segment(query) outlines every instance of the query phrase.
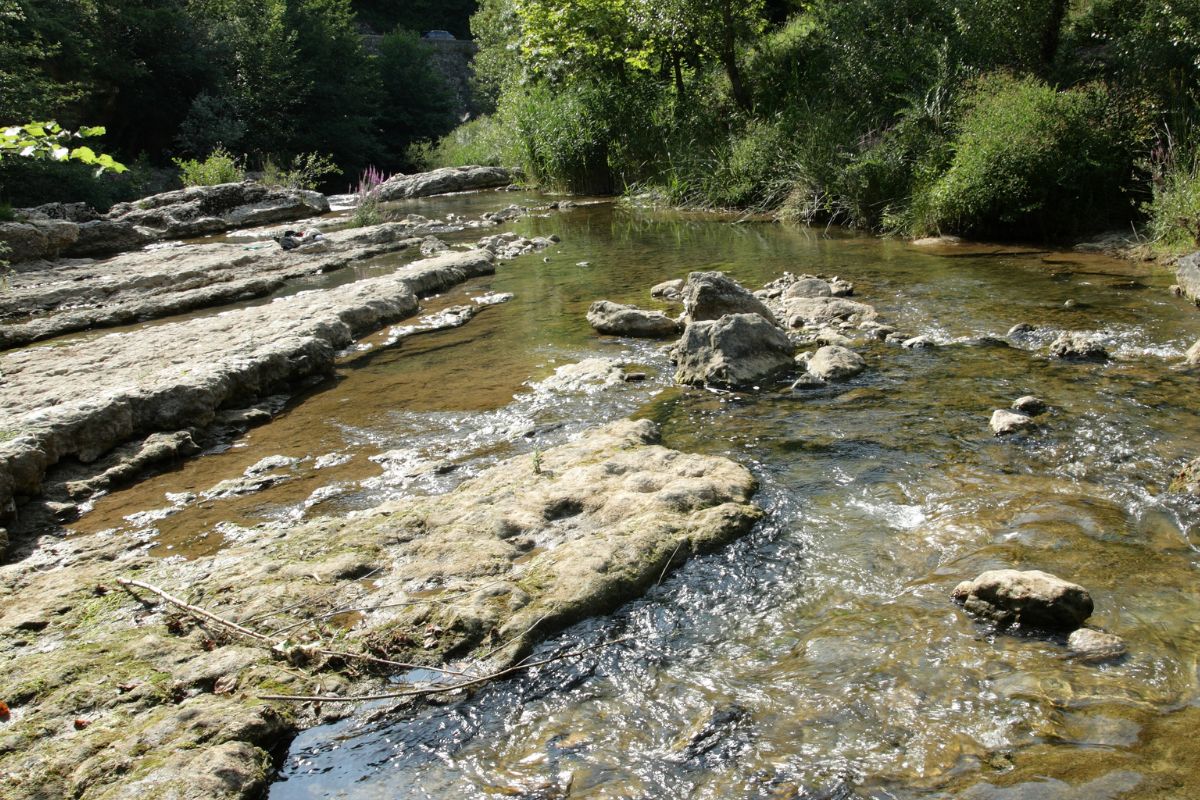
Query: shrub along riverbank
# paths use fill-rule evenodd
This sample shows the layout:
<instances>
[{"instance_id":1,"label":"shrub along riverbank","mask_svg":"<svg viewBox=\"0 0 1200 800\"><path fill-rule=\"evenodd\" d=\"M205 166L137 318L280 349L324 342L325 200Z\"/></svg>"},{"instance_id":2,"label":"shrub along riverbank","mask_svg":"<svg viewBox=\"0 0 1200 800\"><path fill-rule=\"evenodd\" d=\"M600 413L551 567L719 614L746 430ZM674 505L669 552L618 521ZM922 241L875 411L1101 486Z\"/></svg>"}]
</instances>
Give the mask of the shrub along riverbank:
<instances>
[{"instance_id":1,"label":"shrub along riverbank","mask_svg":"<svg viewBox=\"0 0 1200 800\"><path fill-rule=\"evenodd\" d=\"M429 167L469 162L518 165L544 185L580 192L654 192L672 204L773 210L783 216L917 236L938 233L1030 239L1062 239L1134 224L1164 250L1200 245L1200 182L1197 177L1200 113L1200 5L1156 0L1037 0L1019 5L1001 0L826 0L735 3L730 0L597 0L585 4L540 0L484 0L471 25L481 49L476 61L477 81L495 105L491 115L473 120L424 152Z\"/></svg>"}]
</instances>

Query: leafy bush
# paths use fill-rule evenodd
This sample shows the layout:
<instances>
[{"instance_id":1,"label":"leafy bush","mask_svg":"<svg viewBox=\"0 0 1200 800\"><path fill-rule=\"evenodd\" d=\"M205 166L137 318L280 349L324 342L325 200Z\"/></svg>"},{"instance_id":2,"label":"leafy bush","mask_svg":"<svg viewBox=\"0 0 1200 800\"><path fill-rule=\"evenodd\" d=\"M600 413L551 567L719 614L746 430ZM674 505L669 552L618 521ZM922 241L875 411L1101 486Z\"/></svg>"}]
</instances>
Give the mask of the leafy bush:
<instances>
[{"instance_id":1,"label":"leafy bush","mask_svg":"<svg viewBox=\"0 0 1200 800\"><path fill-rule=\"evenodd\" d=\"M476 118L459 127L435 143L418 143L411 148L407 159L416 166L426 169L453 166L480 165L487 166L513 166L520 163L520 148L506 121L495 115Z\"/></svg>"},{"instance_id":2,"label":"leafy bush","mask_svg":"<svg viewBox=\"0 0 1200 800\"><path fill-rule=\"evenodd\" d=\"M181 160L177 158L172 160L180 170L180 178L185 186L209 186L243 181L245 177L245 169L243 163L222 147L217 147L202 161L194 159Z\"/></svg>"},{"instance_id":3,"label":"leafy bush","mask_svg":"<svg viewBox=\"0 0 1200 800\"><path fill-rule=\"evenodd\" d=\"M1165 161L1154 181L1153 199L1146 210L1149 218L1149 233L1155 244L1166 249L1176 250L1196 247L1200 249L1200 153L1193 148L1175 146L1166 151Z\"/></svg>"},{"instance_id":4,"label":"leafy bush","mask_svg":"<svg viewBox=\"0 0 1200 800\"><path fill-rule=\"evenodd\" d=\"M267 186L309 190L315 190L329 177L341 172L330 156L312 152L299 155L293 158L289 168L285 169L275 163L274 159L268 156L264 159L260 181Z\"/></svg>"},{"instance_id":5,"label":"leafy bush","mask_svg":"<svg viewBox=\"0 0 1200 800\"><path fill-rule=\"evenodd\" d=\"M1123 189L1131 168L1129 133L1119 124L1112 99L1104 88L1094 85L1059 92L1039 80L996 73L976 81L965 97L948 171L926 190L928 196L917 200L928 204L930 227L945 232L1034 237L1060 235L1105 223L1117 212L1131 211Z\"/></svg>"}]
</instances>

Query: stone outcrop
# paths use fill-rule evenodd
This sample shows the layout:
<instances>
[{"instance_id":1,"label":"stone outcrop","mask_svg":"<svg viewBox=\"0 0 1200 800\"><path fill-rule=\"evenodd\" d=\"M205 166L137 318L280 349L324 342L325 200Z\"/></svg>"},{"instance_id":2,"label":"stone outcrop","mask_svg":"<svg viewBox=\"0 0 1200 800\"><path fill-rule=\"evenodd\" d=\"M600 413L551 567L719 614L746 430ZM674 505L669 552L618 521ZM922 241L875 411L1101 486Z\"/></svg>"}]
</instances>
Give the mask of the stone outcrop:
<instances>
[{"instance_id":1,"label":"stone outcrop","mask_svg":"<svg viewBox=\"0 0 1200 800\"><path fill-rule=\"evenodd\" d=\"M74 244L79 235L79 226L69 221L49 219L39 220L0 222L0 243L7 245L8 250L3 257L10 262L17 263L39 259L49 259L56 258Z\"/></svg>"},{"instance_id":2,"label":"stone outcrop","mask_svg":"<svg viewBox=\"0 0 1200 800\"><path fill-rule=\"evenodd\" d=\"M1064 360L1101 362L1108 360L1109 354L1106 348L1089 333L1077 331L1064 331L1051 343L1049 352L1052 357Z\"/></svg>"},{"instance_id":3,"label":"stone outcrop","mask_svg":"<svg viewBox=\"0 0 1200 800\"><path fill-rule=\"evenodd\" d=\"M762 514L751 502L756 482L746 469L724 458L680 453L657 444L658 430L648 421L621 421L540 453L540 470L533 469L533 454L517 455L486 470L446 494L398 501L356 514L264 530L230 543L224 552L191 560L155 560L119 537L93 535L80 547L65 548L54 570L0 567L0 635L26 645L0 648L0 695L11 708L11 723L0 724L0 775L24 797L170 797L185 800L247 800L261 795L272 772L272 757L300 728L347 714L353 705L263 702L259 694L360 694L396 688L386 677L396 671L349 659L355 670L323 669L327 660L308 639L306 622L344 606L366 609L354 627L325 647L435 667L460 656L477 675L513 664L538 640L588 616L609 612L655 583L665 571L748 532ZM289 628L290 646L235 637L217 625L200 626L146 591L134 588L145 606L117 588L116 580L127 575L185 597L222 617L265 632Z\"/></svg>"},{"instance_id":4,"label":"stone outcrop","mask_svg":"<svg viewBox=\"0 0 1200 800\"><path fill-rule=\"evenodd\" d=\"M190 238L234 229L302 219L329 212L329 203L321 193L295 189L271 188L252 181L211 186L192 187L151 196L132 203L124 203L114 206L106 216L108 220L135 226L153 238L162 239Z\"/></svg>"},{"instance_id":5,"label":"stone outcrop","mask_svg":"<svg viewBox=\"0 0 1200 800\"><path fill-rule=\"evenodd\" d=\"M587 313L587 319L592 328L603 334L644 338L663 338L678 335L681 329L680 323L659 311L648 311L631 306L601 300L593 303Z\"/></svg>"},{"instance_id":6,"label":"stone outcrop","mask_svg":"<svg viewBox=\"0 0 1200 800\"><path fill-rule=\"evenodd\" d=\"M676 366L675 381L682 384L748 387L773 378L793 368L793 344L783 332L756 313L729 314L718 319L688 323L680 342L672 349Z\"/></svg>"},{"instance_id":7,"label":"stone outcrop","mask_svg":"<svg viewBox=\"0 0 1200 800\"><path fill-rule=\"evenodd\" d=\"M1176 267L1176 279L1182 295L1200 306L1200 252L1195 252L1178 260Z\"/></svg>"},{"instance_id":8,"label":"stone outcrop","mask_svg":"<svg viewBox=\"0 0 1200 800\"><path fill-rule=\"evenodd\" d=\"M694 272L689 274L681 293L685 317L692 322L715 320L727 315L742 314L757 314L772 325L778 325L776 317L765 304L733 279L720 272Z\"/></svg>"},{"instance_id":9,"label":"stone outcrop","mask_svg":"<svg viewBox=\"0 0 1200 800\"><path fill-rule=\"evenodd\" d=\"M393 176L375 190L379 199L386 202L404 199L426 197L451 193L504 187L514 182L517 176L513 171L498 167L466 166L444 168L425 173Z\"/></svg>"},{"instance_id":10,"label":"stone outcrop","mask_svg":"<svg viewBox=\"0 0 1200 800\"><path fill-rule=\"evenodd\" d=\"M337 270L363 259L403 250L420 243L415 237L424 228L389 222L383 225L332 232L325 237L326 247L322 253L285 252L273 243L201 245L185 245L156 251L127 253L102 262L82 261L58 262L36 271L17 273L11 277L9 291L0 294L0 348L9 348L76 331L123 325L269 294L282 286L286 280Z\"/></svg>"},{"instance_id":11,"label":"stone outcrop","mask_svg":"<svg viewBox=\"0 0 1200 800\"><path fill-rule=\"evenodd\" d=\"M271 304L82 341L59 347L12 351L0 357L0 428L10 434L0 445L0 509L11 509L13 498L35 496L48 469L69 456L87 464L123 442L158 431L174 431L208 424L220 407L261 396L309 377L327 374L332 369L335 353L358 336L417 311L417 296L438 292L472 277L494 272L493 257L483 250L443 255L405 267L390 275L360 281L332 289L289 296Z\"/></svg>"},{"instance_id":12,"label":"stone outcrop","mask_svg":"<svg viewBox=\"0 0 1200 800\"><path fill-rule=\"evenodd\" d=\"M1086 589L1045 572L1036 570L1025 571L1003 569L984 572L973 580L961 582L953 591L953 598L971 614L988 619L1003 627L1018 625L1024 628L1070 631L1080 627L1093 611L1093 601Z\"/></svg>"}]
</instances>

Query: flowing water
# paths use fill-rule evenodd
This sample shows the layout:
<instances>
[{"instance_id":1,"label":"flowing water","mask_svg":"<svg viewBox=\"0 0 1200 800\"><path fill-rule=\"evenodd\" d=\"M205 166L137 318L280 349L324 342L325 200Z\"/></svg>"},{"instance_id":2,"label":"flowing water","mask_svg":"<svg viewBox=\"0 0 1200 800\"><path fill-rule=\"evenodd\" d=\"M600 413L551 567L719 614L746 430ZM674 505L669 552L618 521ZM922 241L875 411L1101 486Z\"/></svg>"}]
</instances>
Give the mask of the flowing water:
<instances>
[{"instance_id":1,"label":"flowing water","mask_svg":"<svg viewBox=\"0 0 1200 800\"><path fill-rule=\"evenodd\" d=\"M695 560L615 615L580 625L537 650L547 656L621 634L631 640L408 715L358 715L302 734L292 748L270 798L799 798L1088 798L1200 796L1200 699L1200 536L1196 507L1164 490L1177 466L1200 453L1194 376L1171 368L1200 334L1200 313L1168 293L1169 276L1152 268L1075 254L984 248L937 255L900 243L841 233L627 209L601 204L519 221L510 227L527 235L560 234L563 243L426 303L435 310L493 291L515 293L512 302L487 308L462 328L390 342L386 330L345 356L336 381L316 388L227 449L99 501L80 529L119 529L145 538L162 556L208 554L254 525L346 512L407 494L444 491L499 459L555 444L592 425L635 414L659 421L668 447L733 457L755 471L767 520L753 534L719 553ZM876 342L863 350L870 369L847 384L796 394L785 383L745 394L674 388L663 344L595 336L583 318L589 302L601 298L650 306L648 287L697 269L722 269L754 289L784 271L839 274L901 332L930 335L941 346L916 351ZM1116 663L1089 665L1068 659L1062 639L998 635L967 618L948 598L957 581L998 567L1041 568L1088 587L1097 605L1091 624L1124 637L1130 654ZM561 396L529 386L561 365L600 355L648 373L648 381ZM1030 392L1053 407L1031 434L997 440L987 427L990 412ZM256 494L225 498L206 491L270 454L293 458L281 483ZM1061 329L1098 332L1117 358L1105 365L1051 361L1045 346ZM480 195L405 207L429 216L499 199ZM1019 347L988 342L1022 321L1039 330ZM384 258L354 275L396 267Z\"/></svg>"}]
</instances>

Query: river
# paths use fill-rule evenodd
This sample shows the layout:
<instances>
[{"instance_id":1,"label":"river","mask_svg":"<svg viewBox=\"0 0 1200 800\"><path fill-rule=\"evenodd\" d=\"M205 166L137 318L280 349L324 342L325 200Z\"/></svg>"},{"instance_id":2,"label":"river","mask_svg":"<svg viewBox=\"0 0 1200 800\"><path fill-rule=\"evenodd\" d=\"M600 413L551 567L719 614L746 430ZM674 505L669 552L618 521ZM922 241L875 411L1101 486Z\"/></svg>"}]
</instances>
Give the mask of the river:
<instances>
[{"instance_id":1,"label":"river","mask_svg":"<svg viewBox=\"0 0 1200 800\"><path fill-rule=\"evenodd\" d=\"M507 227L527 236L557 234L562 242L426 303L434 311L494 291L515 295L456 329L389 342L385 330L344 355L337 380L317 387L229 447L97 502L79 529L120 528L147 537L161 556L208 554L249 526L347 512L413 493L443 492L501 458L556 444L591 426L630 415L659 421L667 447L732 457L755 472L767 520L741 542L690 563L611 617L589 621L543 644L535 655L548 655L620 635L630 641L404 715L363 713L302 733L290 750L269 798L944 798L1200 797L1200 746L1191 741L1200 695L1200 538L1195 505L1165 492L1174 470L1200 452L1194 376L1172 368L1200 334L1200 313L1167 291L1171 279L1159 268L1079 254L992 246L931 251L853 233L631 208L604 202L520 220ZM839 275L902 333L930 335L939 346L915 351L876 341L860 349L870 368L851 382L799 393L782 384L739 394L673 387L664 343L597 337L583 318L590 302L602 298L652 307L650 286L701 269L720 269L754 289L785 271ZM1070 660L1061 638L999 634L968 618L948 597L957 581L1003 566L1045 570L1088 587L1097 605L1090 624L1125 638L1129 655L1099 666ZM270 454L297 458L293 479L256 494L191 504L157 526L169 498L202 491ZM612 358L648 375L647 380L565 397L529 389L557 367L591 357ZM1026 393L1041 396L1052 408L1032 433L996 439L987 426L990 413ZM1062 329L1096 332L1116 357L1106 364L1051 361L1045 347ZM476 213L504 202L545 202L535 196L485 194L401 204L392 213ZM395 268L395 257L320 279L327 283ZM1011 347L1002 339L1020 321L1037 329Z\"/></svg>"}]
</instances>

